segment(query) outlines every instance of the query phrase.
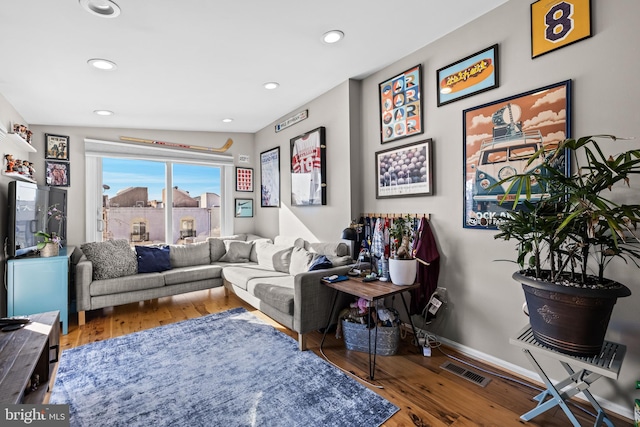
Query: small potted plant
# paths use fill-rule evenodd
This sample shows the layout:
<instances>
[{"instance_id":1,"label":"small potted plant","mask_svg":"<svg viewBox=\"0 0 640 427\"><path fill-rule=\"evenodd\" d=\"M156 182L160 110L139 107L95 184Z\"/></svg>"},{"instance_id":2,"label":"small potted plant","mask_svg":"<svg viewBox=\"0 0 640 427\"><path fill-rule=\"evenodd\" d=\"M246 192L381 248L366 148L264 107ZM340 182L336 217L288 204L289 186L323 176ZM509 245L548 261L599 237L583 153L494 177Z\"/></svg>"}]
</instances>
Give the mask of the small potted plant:
<instances>
[{"instance_id":1,"label":"small potted plant","mask_svg":"<svg viewBox=\"0 0 640 427\"><path fill-rule=\"evenodd\" d=\"M47 224L48 226L52 218L58 221L58 232L49 232L39 231L35 233L35 235L43 238L43 241L37 243L37 248L40 252L40 257L48 257L57 256L61 247L62 238L60 235L60 230L65 213L58 209L56 204L47 208Z\"/></svg>"},{"instance_id":2,"label":"small potted plant","mask_svg":"<svg viewBox=\"0 0 640 427\"><path fill-rule=\"evenodd\" d=\"M414 235L413 222L408 214L406 218L401 216L393 219L393 224L389 231L391 247L391 255L389 259L389 273L392 282L396 285L411 285L415 283L417 270L417 262L413 254L410 245Z\"/></svg>"},{"instance_id":3,"label":"small potted plant","mask_svg":"<svg viewBox=\"0 0 640 427\"><path fill-rule=\"evenodd\" d=\"M618 139L610 134L565 140L549 152L542 149L531 156L529 164L540 158L544 159L543 164L526 173L514 175L495 184L509 183L509 192L516 195L513 210L501 221L496 239L517 241L517 262L520 268L512 277L523 285L533 336L541 343L564 353L582 356L592 355L600 352L616 298L630 296L630 290L622 284L605 278L606 267L616 258L639 267L640 251L637 228L640 223L640 205L619 202L626 194L616 192L616 200L611 196L613 188L635 193L624 200L638 200L639 182L630 187L630 179L640 173L640 150L633 149L614 156L605 156L597 139L608 138L614 141ZM529 200L533 184L545 187L545 196L535 203ZM567 176L557 165L570 160L576 168L574 173Z\"/></svg>"}]
</instances>

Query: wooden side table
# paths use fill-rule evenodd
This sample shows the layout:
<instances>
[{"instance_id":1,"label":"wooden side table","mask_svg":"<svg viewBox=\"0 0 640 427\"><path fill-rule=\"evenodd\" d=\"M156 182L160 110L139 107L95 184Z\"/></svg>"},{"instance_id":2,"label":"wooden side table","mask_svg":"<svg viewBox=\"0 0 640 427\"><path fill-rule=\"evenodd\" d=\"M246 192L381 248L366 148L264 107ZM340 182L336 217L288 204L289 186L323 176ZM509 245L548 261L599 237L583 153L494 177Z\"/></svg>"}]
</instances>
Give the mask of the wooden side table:
<instances>
[{"instance_id":1,"label":"wooden side table","mask_svg":"<svg viewBox=\"0 0 640 427\"><path fill-rule=\"evenodd\" d=\"M331 282L322 278L322 283L334 290L331 306L332 307L327 326L324 331L320 346L321 352L328 328L335 313L338 293L341 292L365 299L370 302L370 306L375 306L376 301L393 295L400 294L404 307L413 331L414 337L417 337L416 332L403 292L412 290L417 288L421 285L418 283L406 286L395 285L390 282L373 281L371 282L364 282L359 278L350 278L347 280ZM374 347L372 352L371 343L371 330L369 330L369 378L373 381L375 373L377 334L377 323L374 334Z\"/></svg>"},{"instance_id":2,"label":"wooden side table","mask_svg":"<svg viewBox=\"0 0 640 427\"><path fill-rule=\"evenodd\" d=\"M530 326L526 325L515 337L510 338L510 343L521 348L548 388L533 399L539 403L536 407L520 417L523 421L528 421L540 414L557 406L561 408L575 427L580 427L580 424L567 405L565 401L582 392L597 413L594 427L598 427L604 422L610 427L615 427L588 389L593 382L602 377L617 379L619 374L626 351L626 346L606 340L600 354L592 357L580 357L564 354L551 349L537 342L534 337ZM559 361L570 376L554 385L535 358L533 352L540 353Z\"/></svg>"}]
</instances>

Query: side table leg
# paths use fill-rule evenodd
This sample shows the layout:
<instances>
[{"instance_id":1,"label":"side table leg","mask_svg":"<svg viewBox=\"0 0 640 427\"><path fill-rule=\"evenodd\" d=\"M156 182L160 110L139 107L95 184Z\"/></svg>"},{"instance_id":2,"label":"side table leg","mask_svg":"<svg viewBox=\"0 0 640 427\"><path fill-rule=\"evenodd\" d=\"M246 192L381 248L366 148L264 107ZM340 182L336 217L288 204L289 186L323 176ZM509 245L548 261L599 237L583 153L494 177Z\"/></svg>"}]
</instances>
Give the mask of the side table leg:
<instances>
[{"instance_id":1,"label":"side table leg","mask_svg":"<svg viewBox=\"0 0 640 427\"><path fill-rule=\"evenodd\" d=\"M320 345L320 351L322 352L324 342L329 328L331 323L331 321L335 311L335 307L337 302L338 290L334 289L333 294L330 313L327 322ZM340 319L337 320L340 321Z\"/></svg>"},{"instance_id":2,"label":"side table leg","mask_svg":"<svg viewBox=\"0 0 640 427\"><path fill-rule=\"evenodd\" d=\"M405 310L406 313L409 319L409 323L410 323L415 341L417 347L419 347L419 344L416 330L412 319L405 299L403 293L399 293L402 300Z\"/></svg>"}]
</instances>

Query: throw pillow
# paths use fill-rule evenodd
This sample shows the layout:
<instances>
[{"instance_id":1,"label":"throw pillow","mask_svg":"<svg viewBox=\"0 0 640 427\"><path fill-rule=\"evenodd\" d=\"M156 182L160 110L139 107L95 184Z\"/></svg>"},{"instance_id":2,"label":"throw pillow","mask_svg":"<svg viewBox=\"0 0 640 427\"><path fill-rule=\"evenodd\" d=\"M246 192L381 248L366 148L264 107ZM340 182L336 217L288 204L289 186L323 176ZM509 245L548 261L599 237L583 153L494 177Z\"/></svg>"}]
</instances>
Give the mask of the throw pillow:
<instances>
[{"instance_id":1,"label":"throw pillow","mask_svg":"<svg viewBox=\"0 0 640 427\"><path fill-rule=\"evenodd\" d=\"M166 245L161 246L135 246L138 263L138 273L143 273L160 272L171 269L170 258L170 248Z\"/></svg>"},{"instance_id":2,"label":"throw pillow","mask_svg":"<svg viewBox=\"0 0 640 427\"><path fill-rule=\"evenodd\" d=\"M294 247L291 253L291 258L289 268L289 274L294 275L294 276L300 273L307 272L314 259L314 254L302 248Z\"/></svg>"},{"instance_id":3,"label":"throw pillow","mask_svg":"<svg viewBox=\"0 0 640 427\"><path fill-rule=\"evenodd\" d=\"M225 255L219 259L220 262L241 263L249 262L250 255L253 242L249 242L232 240L225 240L224 243L226 251Z\"/></svg>"},{"instance_id":4,"label":"throw pillow","mask_svg":"<svg viewBox=\"0 0 640 427\"><path fill-rule=\"evenodd\" d=\"M324 255L319 255L321 256L316 257L311 264L308 271L312 271L325 269L332 268L333 266L332 262Z\"/></svg>"},{"instance_id":5,"label":"throw pillow","mask_svg":"<svg viewBox=\"0 0 640 427\"><path fill-rule=\"evenodd\" d=\"M292 250L293 247L276 245L268 242L260 241L256 243L256 254L259 265L264 268L285 273L289 273L289 267Z\"/></svg>"},{"instance_id":6,"label":"throw pillow","mask_svg":"<svg viewBox=\"0 0 640 427\"><path fill-rule=\"evenodd\" d=\"M253 262L258 262L257 251L257 246L261 243L265 242L266 243L272 244L274 242L270 239L268 238L260 238L256 239L252 239L253 243L254 243L252 249L250 256L250 261Z\"/></svg>"},{"instance_id":7,"label":"throw pillow","mask_svg":"<svg viewBox=\"0 0 640 427\"><path fill-rule=\"evenodd\" d=\"M171 245L170 254L170 263L173 268L210 264L210 250L208 241L203 241L185 245Z\"/></svg>"},{"instance_id":8,"label":"throw pillow","mask_svg":"<svg viewBox=\"0 0 640 427\"><path fill-rule=\"evenodd\" d=\"M102 242L91 242L82 244L81 249L93 266L93 280L100 280L127 276L137 274L137 270L138 264L135 252L129 245L128 241L124 239L110 240Z\"/></svg>"}]
</instances>

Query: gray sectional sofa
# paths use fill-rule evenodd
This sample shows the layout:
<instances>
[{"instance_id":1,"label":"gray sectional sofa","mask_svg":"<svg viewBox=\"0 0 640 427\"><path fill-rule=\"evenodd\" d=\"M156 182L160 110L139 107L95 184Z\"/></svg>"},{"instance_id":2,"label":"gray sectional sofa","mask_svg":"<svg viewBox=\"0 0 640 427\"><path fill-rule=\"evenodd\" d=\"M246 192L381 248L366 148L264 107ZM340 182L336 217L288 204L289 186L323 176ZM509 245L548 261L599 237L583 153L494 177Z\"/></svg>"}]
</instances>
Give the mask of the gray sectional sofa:
<instances>
[{"instance_id":1,"label":"gray sectional sofa","mask_svg":"<svg viewBox=\"0 0 640 427\"><path fill-rule=\"evenodd\" d=\"M285 326L298 333L300 349L306 349L304 334L326 326L332 292L319 280L326 275L344 274L349 270L351 261L346 244L340 242L330 243L309 243L302 239L277 236L274 241L253 235L239 234L218 238L210 238L205 241L192 244L153 248L150 265L146 253L150 250L147 246L144 253L133 251L125 240L82 244L74 256L74 277L76 302L80 325L85 324L85 311L163 297L225 285L225 295L230 289L239 297ZM321 270L309 271L319 261L329 261L333 267ZM145 258L144 267L142 263L143 254Z\"/></svg>"}]
</instances>

